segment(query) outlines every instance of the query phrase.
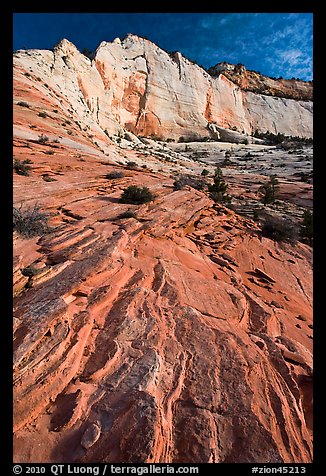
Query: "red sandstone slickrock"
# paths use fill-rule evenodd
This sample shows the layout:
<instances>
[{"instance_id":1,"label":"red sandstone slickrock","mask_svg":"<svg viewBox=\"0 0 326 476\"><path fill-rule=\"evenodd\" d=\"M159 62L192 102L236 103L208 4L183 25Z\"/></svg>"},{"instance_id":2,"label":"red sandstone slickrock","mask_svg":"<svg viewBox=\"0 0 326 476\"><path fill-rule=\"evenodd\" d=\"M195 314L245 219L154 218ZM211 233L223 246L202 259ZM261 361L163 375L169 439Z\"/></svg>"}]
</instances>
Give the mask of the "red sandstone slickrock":
<instances>
[{"instance_id":1,"label":"red sandstone slickrock","mask_svg":"<svg viewBox=\"0 0 326 476\"><path fill-rule=\"evenodd\" d=\"M51 232L28 240L14 233L14 458L16 462L167 462L181 463L226 462L311 462L312 450L312 250L307 244L277 243L261 236L256 223L209 199L205 193L189 187L175 191L169 169L158 170L161 162L153 152L120 147L103 132L123 129L142 135L180 136L192 129L199 134L207 130L204 118L228 127L235 123L248 132L256 127L252 98L263 105L280 103L266 120L266 125L277 116L276 129L286 133L282 107L302 117L292 135L309 135L310 107L306 101L283 100L242 91L223 76L214 80L179 55L173 59L150 42L132 36L121 42L100 45L93 63L66 40L54 51L18 52L15 59L14 157L33 161L30 176L14 175L14 199L16 206L39 204L50 216ZM143 205L120 204L121 190L129 185L148 186L155 195L154 201ZM104 176L130 159L152 165L134 170L124 168L124 177L109 180ZM240 108L230 109L230 116L223 116L221 101L231 89ZM173 85L181 106L172 110L169 105ZM118 218L125 210L134 210L136 218ZM186 123L185 100L187 95L190 121ZM38 140L43 133L49 141ZM16 104L25 100L29 107Z\"/></svg>"}]
</instances>

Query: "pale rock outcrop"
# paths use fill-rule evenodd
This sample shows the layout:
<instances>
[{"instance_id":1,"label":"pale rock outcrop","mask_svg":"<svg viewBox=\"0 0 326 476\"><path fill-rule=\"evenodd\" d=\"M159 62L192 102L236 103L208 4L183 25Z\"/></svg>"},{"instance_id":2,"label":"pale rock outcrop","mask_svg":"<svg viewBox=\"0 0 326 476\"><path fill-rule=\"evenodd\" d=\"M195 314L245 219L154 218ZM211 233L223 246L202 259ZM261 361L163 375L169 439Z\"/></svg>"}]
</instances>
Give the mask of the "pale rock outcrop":
<instances>
[{"instance_id":1,"label":"pale rock outcrop","mask_svg":"<svg viewBox=\"0 0 326 476\"><path fill-rule=\"evenodd\" d=\"M208 72L214 77L220 75L221 73L237 85L243 90L265 95L300 100L313 100L313 81L303 81L297 78L285 79L281 77L277 78L267 77L256 71L247 70L243 64L234 65L226 62L222 62L208 69Z\"/></svg>"},{"instance_id":2,"label":"pale rock outcrop","mask_svg":"<svg viewBox=\"0 0 326 476\"><path fill-rule=\"evenodd\" d=\"M62 101L70 103L71 110L82 126L94 129L106 141L103 130L110 134L119 134L123 128L137 135L163 139L195 138L210 137L216 139L216 134L207 124L214 124L219 127L234 130L249 135L257 130L296 136L312 137L312 102L271 96L245 91L221 73L216 77L210 76L207 72L178 53L169 54L148 40L129 34L124 40L116 39L112 42L102 42L97 49L93 61L81 54L73 44L64 39L52 51L40 50L19 51L15 53L14 64L17 68L21 68L45 81Z\"/></svg>"}]
</instances>

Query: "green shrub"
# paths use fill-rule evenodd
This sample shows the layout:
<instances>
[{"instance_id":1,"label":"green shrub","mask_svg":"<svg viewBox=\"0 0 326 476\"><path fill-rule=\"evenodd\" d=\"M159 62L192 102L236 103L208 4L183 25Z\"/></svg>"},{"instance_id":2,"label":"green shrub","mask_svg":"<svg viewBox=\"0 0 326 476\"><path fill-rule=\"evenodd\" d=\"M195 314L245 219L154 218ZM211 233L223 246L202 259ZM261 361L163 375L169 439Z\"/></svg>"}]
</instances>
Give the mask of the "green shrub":
<instances>
[{"instance_id":1,"label":"green shrub","mask_svg":"<svg viewBox=\"0 0 326 476\"><path fill-rule=\"evenodd\" d=\"M253 211L253 220L257 222L258 220L259 222L259 214L257 210L255 208Z\"/></svg>"},{"instance_id":2,"label":"green shrub","mask_svg":"<svg viewBox=\"0 0 326 476\"><path fill-rule=\"evenodd\" d=\"M313 238L313 215L311 211L309 210L305 210L304 212L302 221L300 225L300 236L303 241L307 241L310 244L312 244Z\"/></svg>"},{"instance_id":3,"label":"green shrub","mask_svg":"<svg viewBox=\"0 0 326 476\"><path fill-rule=\"evenodd\" d=\"M41 134L38 139L37 142L43 144L49 141L49 137L45 135Z\"/></svg>"},{"instance_id":4,"label":"green shrub","mask_svg":"<svg viewBox=\"0 0 326 476\"><path fill-rule=\"evenodd\" d=\"M292 223L287 220L275 217L268 217L265 221L262 227L262 236L266 237L278 242L286 242L295 243L298 238L298 234L296 229Z\"/></svg>"},{"instance_id":5,"label":"green shrub","mask_svg":"<svg viewBox=\"0 0 326 476\"><path fill-rule=\"evenodd\" d=\"M195 134L194 134L184 137L185 136L180 136L178 140L179 143L196 142L206 142L210 140L210 138L208 137L203 137L199 135ZM189 150L187 147L185 150Z\"/></svg>"},{"instance_id":6,"label":"green shrub","mask_svg":"<svg viewBox=\"0 0 326 476\"><path fill-rule=\"evenodd\" d=\"M228 157L224 159L221 164L221 167L226 167L231 165L235 163L233 162L228 158L230 157Z\"/></svg>"},{"instance_id":7,"label":"green shrub","mask_svg":"<svg viewBox=\"0 0 326 476\"><path fill-rule=\"evenodd\" d=\"M86 47L81 50L81 52L82 54L87 57L91 60L94 58L94 53Z\"/></svg>"},{"instance_id":8,"label":"green shrub","mask_svg":"<svg viewBox=\"0 0 326 476\"><path fill-rule=\"evenodd\" d=\"M124 189L120 199L121 203L140 204L146 203L151 201L154 200L154 196L152 192L150 191L148 187L140 187L132 185Z\"/></svg>"},{"instance_id":9,"label":"green shrub","mask_svg":"<svg viewBox=\"0 0 326 476\"><path fill-rule=\"evenodd\" d=\"M44 181L49 182L58 181L52 177L48 174L43 174L42 177Z\"/></svg>"},{"instance_id":10,"label":"green shrub","mask_svg":"<svg viewBox=\"0 0 326 476\"><path fill-rule=\"evenodd\" d=\"M30 159L27 159L23 161L21 161L18 159L14 159L13 166L14 171L18 174L21 175L25 176L29 176L30 174L31 167L28 164L32 163Z\"/></svg>"},{"instance_id":11,"label":"green shrub","mask_svg":"<svg viewBox=\"0 0 326 476\"><path fill-rule=\"evenodd\" d=\"M187 185L197 190L203 190L206 185L206 184L205 180L189 175L185 174L181 174L183 175L178 176L173 185L175 191L176 190L180 190L184 188Z\"/></svg>"},{"instance_id":12,"label":"green shrub","mask_svg":"<svg viewBox=\"0 0 326 476\"><path fill-rule=\"evenodd\" d=\"M46 118L48 117L48 114L45 112L39 112L38 115L39 117Z\"/></svg>"},{"instance_id":13,"label":"green shrub","mask_svg":"<svg viewBox=\"0 0 326 476\"><path fill-rule=\"evenodd\" d=\"M311 183L313 179L313 172L302 172L304 171L293 174L298 177L299 177L300 181L301 181L305 183Z\"/></svg>"},{"instance_id":14,"label":"green shrub","mask_svg":"<svg viewBox=\"0 0 326 476\"><path fill-rule=\"evenodd\" d=\"M115 170L114 170L105 175L106 180L107 179L115 179L124 177L125 175L123 171Z\"/></svg>"},{"instance_id":15,"label":"green shrub","mask_svg":"<svg viewBox=\"0 0 326 476\"><path fill-rule=\"evenodd\" d=\"M262 139L267 143L271 145L277 145L281 144L282 148L287 148L290 142L300 144L310 145L313 144L313 139L304 137L292 136L287 136L283 134L279 133L278 134L274 134L268 131L266 132L260 132L256 130L253 135L254 137Z\"/></svg>"},{"instance_id":16,"label":"green shrub","mask_svg":"<svg viewBox=\"0 0 326 476\"><path fill-rule=\"evenodd\" d=\"M138 166L136 162L134 161L127 161L126 165L128 169L136 169Z\"/></svg>"},{"instance_id":17,"label":"green shrub","mask_svg":"<svg viewBox=\"0 0 326 476\"><path fill-rule=\"evenodd\" d=\"M48 217L45 213L41 212L39 207L40 206L36 205L32 208L28 208L22 209L22 207L18 208L14 207L13 212L13 229L23 236L29 238L42 235L49 231L48 221Z\"/></svg>"},{"instance_id":18,"label":"green shrub","mask_svg":"<svg viewBox=\"0 0 326 476\"><path fill-rule=\"evenodd\" d=\"M18 103L17 101L17 105L21 106L22 107L30 108L30 106L27 102L23 101L19 101Z\"/></svg>"},{"instance_id":19,"label":"green shrub","mask_svg":"<svg viewBox=\"0 0 326 476\"><path fill-rule=\"evenodd\" d=\"M201 173L202 177L203 175L204 177L209 175L209 171L207 169L203 169Z\"/></svg>"},{"instance_id":20,"label":"green shrub","mask_svg":"<svg viewBox=\"0 0 326 476\"><path fill-rule=\"evenodd\" d=\"M38 269L32 266L28 266L30 267L23 268L21 272L22 272L23 275L30 278L35 276L41 273L42 271L42 269Z\"/></svg>"}]
</instances>

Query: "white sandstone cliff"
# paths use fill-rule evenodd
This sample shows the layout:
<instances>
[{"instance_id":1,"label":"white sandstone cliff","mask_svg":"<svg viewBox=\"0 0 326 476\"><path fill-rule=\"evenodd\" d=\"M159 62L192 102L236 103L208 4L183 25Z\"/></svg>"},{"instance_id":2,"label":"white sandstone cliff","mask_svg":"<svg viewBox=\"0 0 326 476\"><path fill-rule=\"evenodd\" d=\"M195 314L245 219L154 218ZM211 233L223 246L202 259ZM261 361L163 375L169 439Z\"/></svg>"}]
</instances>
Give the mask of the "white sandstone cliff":
<instances>
[{"instance_id":1,"label":"white sandstone cliff","mask_svg":"<svg viewBox=\"0 0 326 476\"><path fill-rule=\"evenodd\" d=\"M45 50L20 50L14 54L14 66L32 75L26 78L26 82L35 77L49 85L49 94L57 95L59 104L70 109L81 125L113 134L119 134L124 129L141 136L178 140L179 138L212 137L214 129L209 124L228 129L233 129L249 135L256 130L295 136L312 137L313 106L311 101L304 101L275 97L244 91L222 74L217 77L212 77L200 67L185 58L179 53L170 55L148 40L129 34L124 40L117 39L110 43L102 42L97 49L93 61L79 52L75 46L67 40L62 40L53 52Z\"/></svg>"}]
</instances>

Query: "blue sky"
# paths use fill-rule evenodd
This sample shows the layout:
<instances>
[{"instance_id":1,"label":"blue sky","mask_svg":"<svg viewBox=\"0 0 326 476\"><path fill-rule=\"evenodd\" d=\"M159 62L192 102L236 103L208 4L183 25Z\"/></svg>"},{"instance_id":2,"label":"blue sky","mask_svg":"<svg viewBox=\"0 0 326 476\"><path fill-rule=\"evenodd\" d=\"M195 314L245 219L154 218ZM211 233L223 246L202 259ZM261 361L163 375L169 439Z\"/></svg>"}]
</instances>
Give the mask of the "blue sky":
<instances>
[{"instance_id":1,"label":"blue sky","mask_svg":"<svg viewBox=\"0 0 326 476\"><path fill-rule=\"evenodd\" d=\"M49 49L61 39L66 38L71 41L80 49L86 47L94 51L101 41L110 41L117 37L123 38L126 34L131 33L146 37L168 51L179 51L185 56L206 67L212 66L219 62L243 63L246 67L270 76L289 78L296 77L306 80L312 80L313 15L308 13L131 13L17 13L14 16L14 49L26 48Z\"/></svg>"}]
</instances>

